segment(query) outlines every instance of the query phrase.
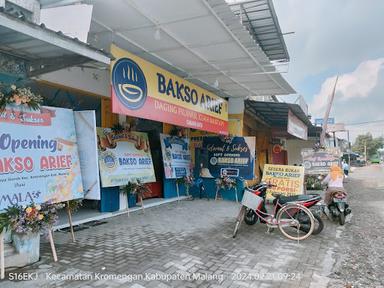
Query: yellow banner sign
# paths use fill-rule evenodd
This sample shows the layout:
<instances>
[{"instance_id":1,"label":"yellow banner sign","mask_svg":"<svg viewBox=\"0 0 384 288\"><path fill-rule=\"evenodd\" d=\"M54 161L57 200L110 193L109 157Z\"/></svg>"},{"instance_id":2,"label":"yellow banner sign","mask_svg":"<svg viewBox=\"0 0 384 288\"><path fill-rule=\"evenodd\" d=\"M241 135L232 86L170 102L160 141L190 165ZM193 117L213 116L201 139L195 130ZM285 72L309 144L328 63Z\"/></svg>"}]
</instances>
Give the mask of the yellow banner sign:
<instances>
[{"instance_id":1,"label":"yellow banner sign","mask_svg":"<svg viewBox=\"0 0 384 288\"><path fill-rule=\"evenodd\" d=\"M268 189L267 194L267 199L271 198L272 193L282 194L287 196L292 195L296 195L303 194L304 190L303 183L304 185L304 167L298 166L280 165L264 164L264 171L262 181L276 185L275 187Z\"/></svg>"},{"instance_id":2,"label":"yellow banner sign","mask_svg":"<svg viewBox=\"0 0 384 288\"><path fill-rule=\"evenodd\" d=\"M112 109L114 113L123 114L201 130L222 134L228 134L228 104L226 100L180 77L114 45L111 45L111 52L115 59L111 65Z\"/></svg>"}]
</instances>

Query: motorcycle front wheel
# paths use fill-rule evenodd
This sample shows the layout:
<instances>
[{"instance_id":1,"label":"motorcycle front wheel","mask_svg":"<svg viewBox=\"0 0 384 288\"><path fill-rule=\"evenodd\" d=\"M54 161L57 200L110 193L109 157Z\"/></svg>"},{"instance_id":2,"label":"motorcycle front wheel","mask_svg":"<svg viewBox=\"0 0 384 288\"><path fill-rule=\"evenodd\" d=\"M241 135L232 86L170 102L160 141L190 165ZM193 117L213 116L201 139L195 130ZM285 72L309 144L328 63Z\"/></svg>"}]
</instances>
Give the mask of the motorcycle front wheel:
<instances>
[{"instance_id":1,"label":"motorcycle front wheel","mask_svg":"<svg viewBox=\"0 0 384 288\"><path fill-rule=\"evenodd\" d=\"M253 225L257 222L258 218L258 217L254 211L250 209L247 209L244 219L244 222L248 225Z\"/></svg>"},{"instance_id":2,"label":"motorcycle front wheel","mask_svg":"<svg viewBox=\"0 0 384 288\"><path fill-rule=\"evenodd\" d=\"M339 223L340 225L344 225L345 223L345 215L344 211L342 212L340 212L339 217Z\"/></svg>"}]
</instances>

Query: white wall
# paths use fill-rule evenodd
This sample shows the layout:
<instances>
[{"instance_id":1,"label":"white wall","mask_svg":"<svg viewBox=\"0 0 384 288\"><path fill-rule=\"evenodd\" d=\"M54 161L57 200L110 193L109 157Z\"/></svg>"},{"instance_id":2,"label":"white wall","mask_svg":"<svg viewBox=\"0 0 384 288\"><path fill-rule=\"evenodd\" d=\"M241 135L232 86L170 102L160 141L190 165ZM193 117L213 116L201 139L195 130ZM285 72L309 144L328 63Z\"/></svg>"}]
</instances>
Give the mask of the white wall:
<instances>
[{"instance_id":1,"label":"white wall","mask_svg":"<svg viewBox=\"0 0 384 288\"><path fill-rule=\"evenodd\" d=\"M318 141L312 140L308 140L290 139L286 141L286 148L288 156L288 165L292 165L296 164L299 165L302 163L301 150L301 149L306 148L313 148L315 144Z\"/></svg>"},{"instance_id":2,"label":"white wall","mask_svg":"<svg viewBox=\"0 0 384 288\"><path fill-rule=\"evenodd\" d=\"M109 70L104 70L92 69L86 68L73 67L64 69L50 73L39 76L37 79L44 80L53 83L77 89L102 96L110 97Z\"/></svg>"}]
</instances>

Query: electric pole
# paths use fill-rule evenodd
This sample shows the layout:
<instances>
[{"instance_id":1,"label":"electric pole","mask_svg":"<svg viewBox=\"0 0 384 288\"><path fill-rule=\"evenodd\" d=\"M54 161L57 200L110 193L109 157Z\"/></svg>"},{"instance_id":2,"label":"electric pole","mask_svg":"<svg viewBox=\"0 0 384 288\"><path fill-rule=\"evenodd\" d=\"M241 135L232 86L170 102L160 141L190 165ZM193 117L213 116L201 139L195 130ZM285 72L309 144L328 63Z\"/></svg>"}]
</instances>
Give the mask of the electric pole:
<instances>
[{"instance_id":1,"label":"electric pole","mask_svg":"<svg viewBox=\"0 0 384 288\"><path fill-rule=\"evenodd\" d=\"M334 99L336 87L339 75L338 77L337 75L332 93L329 98L328 101L325 114L323 121L322 132L320 138L320 143L323 147L324 143L325 137L328 121L329 116L332 105Z\"/></svg>"}]
</instances>

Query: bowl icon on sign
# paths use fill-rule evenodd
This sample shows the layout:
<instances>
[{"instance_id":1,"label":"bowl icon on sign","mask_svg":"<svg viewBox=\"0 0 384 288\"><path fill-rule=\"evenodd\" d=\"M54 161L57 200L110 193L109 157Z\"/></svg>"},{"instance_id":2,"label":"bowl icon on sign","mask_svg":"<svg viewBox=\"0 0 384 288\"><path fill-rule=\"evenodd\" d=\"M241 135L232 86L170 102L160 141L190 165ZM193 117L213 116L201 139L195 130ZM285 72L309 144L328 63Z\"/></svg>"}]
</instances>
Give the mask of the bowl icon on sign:
<instances>
[{"instance_id":1,"label":"bowl icon on sign","mask_svg":"<svg viewBox=\"0 0 384 288\"><path fill-rule=\"evenodd\" d=\"M120 101L126 108L131 109L137 109L141 108L144 104L146 100L147 96L147 85L145 77L143 72L136 62L131 59L127 58L122 58L117 61L113 67L112 74L112 84L115 94Z\"/></svg>"}]
</instances>

